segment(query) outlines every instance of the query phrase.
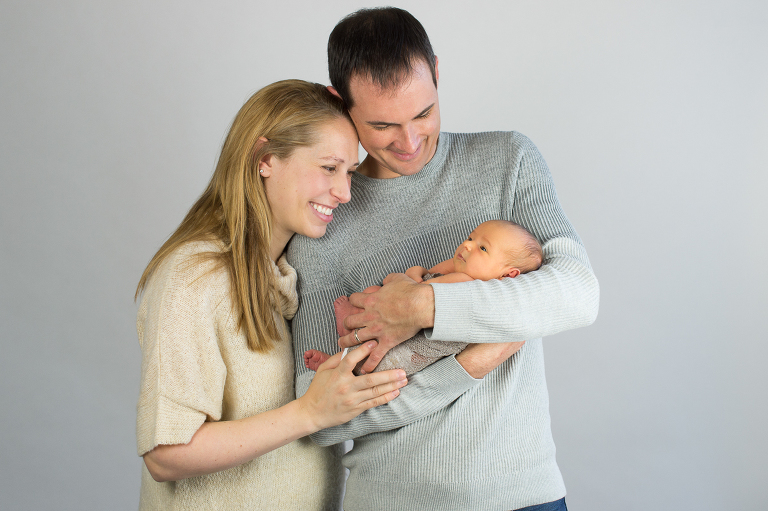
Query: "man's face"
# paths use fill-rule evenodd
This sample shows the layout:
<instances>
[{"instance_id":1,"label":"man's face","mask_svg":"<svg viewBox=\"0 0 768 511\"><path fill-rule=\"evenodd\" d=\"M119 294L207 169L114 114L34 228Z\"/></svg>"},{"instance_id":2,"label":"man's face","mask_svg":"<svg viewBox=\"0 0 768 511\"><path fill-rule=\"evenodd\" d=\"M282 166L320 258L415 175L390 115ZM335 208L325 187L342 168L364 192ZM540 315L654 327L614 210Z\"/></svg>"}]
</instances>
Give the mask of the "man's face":
<instances>
[{"instance_id":1,"label":"man's face","mask_svg":"<svg viewBox=\"0 0 768 511\"><path fill-rule=\"evenodd\" d=\"M383 90L366 77L355 75L350 82L350 91L354 105L349 112L355 124L362 146L371 157L360 167L359 172L375 178L389 178L416 174L434 157L440 130L440 116L437 91L428 66L423 61L415 65L411 75L405 78L400 86L392 90Z\"/></svg>"}]
</instances>

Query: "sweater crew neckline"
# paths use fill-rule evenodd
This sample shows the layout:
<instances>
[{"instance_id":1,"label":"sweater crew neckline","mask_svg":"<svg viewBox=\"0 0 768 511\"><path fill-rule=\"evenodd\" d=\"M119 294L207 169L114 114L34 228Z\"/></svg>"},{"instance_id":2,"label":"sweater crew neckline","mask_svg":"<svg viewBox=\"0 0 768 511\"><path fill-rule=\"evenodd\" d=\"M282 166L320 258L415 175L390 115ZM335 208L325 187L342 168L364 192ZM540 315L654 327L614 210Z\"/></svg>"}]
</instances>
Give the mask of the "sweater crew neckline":
<instances>
[{"instance_id":1,"label":"sweater crew neckline","mask_svg":"<svg viewBox=\"0 0 768 511\"><path fill-rule=\"evenodd\" d=\"M450 133L440 132L435 153L428 163L419 171L411 175L392 178L372 178L359 173L355 173L354 177L356 184L367 190L379 192L389 189L399 189L406 186L410 186L424 181L439 174L439 172L442 167L447 156L450 145Z\"/></svg>"}]
</instances>

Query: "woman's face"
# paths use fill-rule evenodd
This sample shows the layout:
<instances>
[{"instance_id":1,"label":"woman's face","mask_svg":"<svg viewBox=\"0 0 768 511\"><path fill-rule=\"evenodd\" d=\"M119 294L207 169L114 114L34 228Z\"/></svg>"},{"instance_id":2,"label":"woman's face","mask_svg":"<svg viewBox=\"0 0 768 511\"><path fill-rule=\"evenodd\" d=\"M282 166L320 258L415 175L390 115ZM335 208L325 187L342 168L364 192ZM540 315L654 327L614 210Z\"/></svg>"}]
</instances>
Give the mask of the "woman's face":
<instances>
[{"instance_id":1,"label":"woman's face","mask_svg":"<svg viewBox=\"0 0 768 511\"><path fill-rule=\"evenodd\" d=\"M328 224L333 220L333 211L338 205L349 201L351 174L358 167L358 137L351 123L342 117L326 123L318 132L318 144L297 148L289 158L283 160L268 155L260 164L261 173L273 216L273 247L281 251L294 233L316 238L324 236Z\"/></svg>"}]
</instances>

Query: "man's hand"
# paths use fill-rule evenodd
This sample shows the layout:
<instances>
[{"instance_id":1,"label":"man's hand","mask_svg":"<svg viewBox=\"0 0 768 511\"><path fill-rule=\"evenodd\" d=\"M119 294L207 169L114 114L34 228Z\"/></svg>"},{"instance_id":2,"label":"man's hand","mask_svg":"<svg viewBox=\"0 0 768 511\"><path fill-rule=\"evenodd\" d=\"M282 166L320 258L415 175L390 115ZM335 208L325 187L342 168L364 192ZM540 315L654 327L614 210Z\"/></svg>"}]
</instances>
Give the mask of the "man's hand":
<instances>
[{"instance_id":1,"label":"man's hand","mask_svg":"<svg viewBox=\"0 0 768 511\"><path fill-rule=\"evenodd\" d=\"M431 286L417 283L405 274L390 274L384 281L384 285L378 290L371 292L355 293L350 296L350 304L365 310L364 312L347 317L344 325L354 333L339 338L340 348L350 347L372 339L378 340L378 345L361 368L361 374L372 372L387 352L392 348L416 334L420 329L432 327L434 323L434 294ZM354 336L357 328L357 340Z\"/></svg>"},{"instance_id":2,"label":"man's hand","mask_svg":"<svg viewBox=\"0 0 768 511\"><path fill-rule=\"evenodd\" d=\"M406 270L405 274L416 282L418 283L423 282L423 276L430 271L425 268L420 266L414 266Z\"/></svg>"},{"instance_id":3,"label":"man's hand","mask_svg":"<svg viewBox=\"0 0 768 511\"><path fill-rule=\"evenodd\" d=\"M471 344L455 357L456 359L472 377L478 379L482 378L522 348L526 341L521 342L499 343Z\"/></svg>"}]
</instances>

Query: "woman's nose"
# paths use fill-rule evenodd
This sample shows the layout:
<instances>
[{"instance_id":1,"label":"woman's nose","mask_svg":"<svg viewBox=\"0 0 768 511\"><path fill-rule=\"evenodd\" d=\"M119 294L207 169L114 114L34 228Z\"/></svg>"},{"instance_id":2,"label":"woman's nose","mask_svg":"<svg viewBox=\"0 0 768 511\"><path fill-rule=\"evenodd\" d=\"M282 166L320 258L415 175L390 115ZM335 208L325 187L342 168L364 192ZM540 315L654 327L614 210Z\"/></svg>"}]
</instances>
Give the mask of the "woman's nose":
<instances>
[{"instance_id":1,"label":"woman's nose","mask_svg":"<svg viewBox=\"0 0 768 511\"><path fill-rule=\"evenodd\" d=\"M349 178L347 174L339 172L340 175L334 181L334 186L331 191L331 193L340 203L344 203L348 202L351 198L351 183Z\"/></svg>"}]
</instances>

